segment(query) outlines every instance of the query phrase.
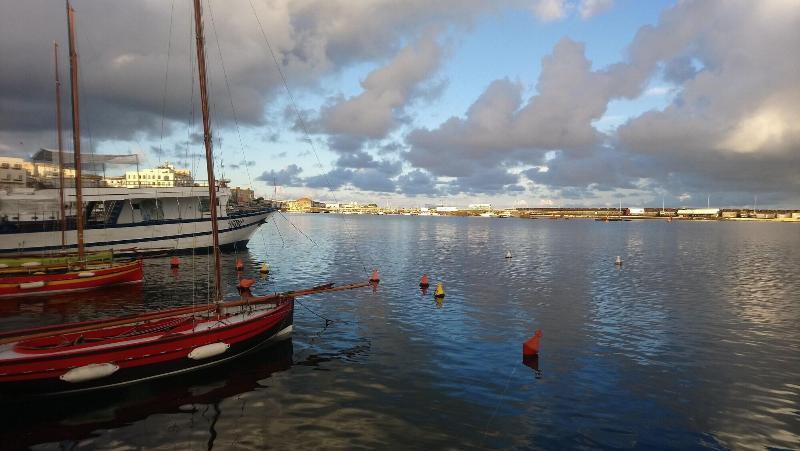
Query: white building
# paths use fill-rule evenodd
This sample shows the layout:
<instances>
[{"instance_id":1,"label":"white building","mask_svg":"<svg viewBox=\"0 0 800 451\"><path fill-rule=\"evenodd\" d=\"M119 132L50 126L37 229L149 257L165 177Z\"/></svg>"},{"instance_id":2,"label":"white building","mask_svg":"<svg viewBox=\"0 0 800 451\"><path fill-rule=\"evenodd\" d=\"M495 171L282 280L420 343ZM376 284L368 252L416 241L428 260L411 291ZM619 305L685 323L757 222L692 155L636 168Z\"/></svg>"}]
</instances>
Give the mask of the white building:
<instances>
[{"instance_id":1,"label":"white building","mask_svg":"<svg viewBox=\"0 0 800 451\"><path fill-rule=\"evenodd\" d=\"M470 204L468 207L469 210L476 210L491 211L492 209L492 205L488 203L478 203L476 204Z\"/></svg>"},{"instance_id":2,"label":"white building","mask_svg":"<svg viewBox=\"0 0 800 451\"><path fill-rule=\"evenodd\" d=\"M168 162L155 168L147 169L139 171L127 171L125 175L125 185L129 188L144 186L151 187L164 187L193 186L194 182L191 175L191 171L187 169L177 169Z\"/></svg>"},{"instance_id":3,"label":"white building","mask_svg":"<svg viewBox=\"0 0 800 451\"><path fill-rule=\"evenodd\" d=\"M31 165L20 158L10 157L0 157L0 188L10 188L25 187L27 183L28 172L26 165Z\"/></svg>"}]
</instances>

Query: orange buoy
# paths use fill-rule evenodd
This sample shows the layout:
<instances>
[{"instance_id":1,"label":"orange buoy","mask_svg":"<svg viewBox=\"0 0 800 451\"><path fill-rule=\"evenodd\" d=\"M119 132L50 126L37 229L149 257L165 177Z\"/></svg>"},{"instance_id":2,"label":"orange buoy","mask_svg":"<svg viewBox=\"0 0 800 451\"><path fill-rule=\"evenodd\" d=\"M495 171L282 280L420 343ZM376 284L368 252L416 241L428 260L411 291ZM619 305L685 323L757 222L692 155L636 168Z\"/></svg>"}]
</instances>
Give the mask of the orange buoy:
<instances>
[{"instance_id":1,"label":"orange buoy","mask_svg":"<svg viewBox=\"0 0 800 451\"><path fill-rule=\"evenodd\" d=\"M374 269L371 276L369 280L369 282L374 283L379 283L380 279L379 277L379 273L377 269Z\"/></svg>"},{"instance_id":2,"label":"orange buoy","mask_svg":"<svg viewBox=\"0 0 800 451\"><path fill-rule=\"evenodd\" d=\"M173 268L178 268L180 264L180 261L177 256L173 256L170 260L170 267Z\"/></svg>"},{"instance_id":3,"label":"orange buoy","mask_svg":"<svg viewBox=\"0 0 800 451\"><path fill-rule=\"evenodd\" d=\"M256 279L239 279L239 285L237 285L237 287L241 293L249 293L250 291L250 286L251 288L255 282L256 284Z\"/></svg>"},{"instance_id":4,"label":"orange buoy","mask_svg":"<svg viewBox=\"0 0 800 451\"><path fill-rule=\"evenodd\" d=\"M235 264L236 271L242 271L244 268L244 264L241 258L237 258Z\"/></svg>"},{"instance_id":5,"label":"orange buoy","mask_svg":"<svg viewBox=\"0 0 800 451\"><path fill-rule=\"evenodd\" d=\"M529 339L523 343L523 357L527 358L537 356L539 352L540 344L540 339L542 336L541 330L536 330L534 336Z\"/></svg>"},{"instance_id":6,"label":"orange buoy","mask_svg":"<svg viewBox=\"0 0 800 451\"><path fill-rule=\"evenodd\" d=\"M421 287L419 288L425 289L429 287L430 286L427 275L425 274L423 274L420 280L419 286Z\"/></svg>"},{"instance_id":7,"label":"orange buoy","mask_svg":"<svg viewBox=\"0 0 800 451\"><path fill-rule=\"evenodd\" d=\"M442 282L438 282L434 293L434 297L437 299L442 299L445 297L445 293Z\"/></svg>"}]
</instances>

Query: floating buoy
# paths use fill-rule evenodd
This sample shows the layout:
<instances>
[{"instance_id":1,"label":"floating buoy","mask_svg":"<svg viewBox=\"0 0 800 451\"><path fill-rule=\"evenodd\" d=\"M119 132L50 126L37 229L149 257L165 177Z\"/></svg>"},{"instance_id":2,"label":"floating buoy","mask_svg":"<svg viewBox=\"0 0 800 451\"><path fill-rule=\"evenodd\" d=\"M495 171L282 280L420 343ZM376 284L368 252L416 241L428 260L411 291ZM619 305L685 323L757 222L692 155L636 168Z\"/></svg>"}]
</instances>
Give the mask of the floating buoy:
<instances>
[{"instance_id":1,"label":"floating buoy","mask_svg":"<svg viewBox=\"0 0 800 451\"><path fill-rule=\"evenodd\" d=\"M623 262L620 256L617 256L614 263L617 266L622 266Z\"/></svg>"},{"instance_id":2,"label":"floating buoy","mask_svg":"<svg viewBox=\"0 0 800 451\"><path fill-rule=\"evenodd\" d=\"M239 280L237 288L241 295L245 297L251 296L250 292L250 288L255 284L256 280L249 278L244 278Z\"/></svg>"},{"instance_id":3,"label":"floating buoy","mask_svg":"<svg viewBox=\"0 0 800 451\"><path fill-rule=\"evenodd\" d=\"M425 289L429 287L430 286L427 275L425 274L423 274L420 280L419 285L420 288Z\"/></svg>"},{"instance_id":4,"label":"floating buoy","mask_svg":"<svg viewBox=\"0 0 800 451\"><path fill-rule=\"evenodd\" d=\"M527 340L523 344L523 358L530 358L538 355L540 346L540 339L542 336L542 331L537 329L534 334L534 336Z\"/></svg>"},{"instance_id":5,"label":"floating buoy","mask_svg":"<svg viewBox=\"0 0 800 451\"><path fill-rule=\"evenodd\" d=\"M170 267L173 268L178 268L180 265L180 261L177 256L173 256L170 260Z\"/></svg>"},{"instance_id":6,"label":"floating buoy","mask_svg":"<svg viewBox=\"0 0 800 451\"><path fill-rule=\"evenodd\" d=\"M441 299L445 297L445 293L442 282L438 282L435 290L434 297L438 299Z\"/></svg>"},{"instance_id":7,"label":"floating buoy","mask_svg":"<svg viewBox=\"0 0 800 451\"><path fill-rule=\"evenodd\" d=\"M235 264L236 271L242 271L244 268L244 263L241 258L237 258Z\"/></svg>"},{"instance_id":8,"label":"floating buoy","mask_svg":"<svg viewBox=\"0 0 800 451\"><path fill-rule=\"evenodd\" d=\"M379 277L379 273L377 269L374 269L371 276L369 280L369 282L374 283L379 283L380 279Z\"/></svg>"},{"instance_id":9,"label":"floating buoy","mask_svg":"<svg viewBox=\"0 0 800 451\"><path fill-rule=\"evenodd\" d=\"M509 259L512 258L512 254L510 250L508 250L505 255L505 258Z\"/></svg>"},{"instance_id":10,"label":"floating buoy","mask_svg":"<svg viewBox=\"0 0 800 451\"><path fill-rule=\"evenodd\" d=\"M262 274L268 274L270 270L268 264L265 262L264 261L259 269L259 272Z\"/></svg>"}]
</instances>

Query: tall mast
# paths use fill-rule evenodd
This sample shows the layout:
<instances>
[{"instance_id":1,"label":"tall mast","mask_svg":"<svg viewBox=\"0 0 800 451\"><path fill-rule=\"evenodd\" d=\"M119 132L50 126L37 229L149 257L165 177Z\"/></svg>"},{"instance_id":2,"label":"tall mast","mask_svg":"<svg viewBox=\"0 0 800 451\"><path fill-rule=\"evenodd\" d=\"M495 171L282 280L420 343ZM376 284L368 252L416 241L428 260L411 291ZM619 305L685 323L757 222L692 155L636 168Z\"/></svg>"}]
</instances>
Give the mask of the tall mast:
<instances>
[{"instance_id":1,"label":"tall mast","mask_svg":"<svg viewBox=\"0 0 800 451\"><path fill-rule=\"evenodd\" d=\"M218 230L216 185L214 174L212 142L206 80L206 71L201 0L194 0L194 9L197 58L203 122L209 195L209 205L211 213L211 220L213 241L214 269L215 280L214 301L222 301L221 267Z\"/></svg>"},{"instance_id":2,"label":"tall mast","mask_svg":"<svg viewBox=\"0 0 800 451\"><path fill-rule=\"evenodd\" d=\"M56 119L57 137L59 164L59 193L60 203L59 207L61 223L61 243L62 249L65 248L66 219L64 195L63 151L61 113L61 98L60 89L61 85L59 73L58 58L58 43L54 40L54 62L55 80L56 102Z\"/></svg>"},{"instance_id":3,"label":"tall mast","mask_svg":"<svg viewBox=\"0 0 800 451\"><path fill-rule=\"evenodd\" d=\"M68 25L71 93L73 140L74 154L75 176L76 218L76 225L79 262L84 260L84 233L82 195L80 140L80 123L78 85L78 56L75 48L74 11L68 0L66 2Z\"/></svg>"}]
</instances>

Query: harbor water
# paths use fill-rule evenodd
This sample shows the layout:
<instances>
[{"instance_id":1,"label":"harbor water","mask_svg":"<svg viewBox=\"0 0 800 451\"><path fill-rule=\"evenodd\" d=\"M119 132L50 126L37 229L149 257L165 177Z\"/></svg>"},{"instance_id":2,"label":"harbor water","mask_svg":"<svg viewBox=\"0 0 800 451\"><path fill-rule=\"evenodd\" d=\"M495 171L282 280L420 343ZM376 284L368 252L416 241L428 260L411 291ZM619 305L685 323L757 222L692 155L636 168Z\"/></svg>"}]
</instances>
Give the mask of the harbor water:
<instances>
[{"instance_id":1,"label":"harbor water","mask_svg":"<svg viewBox=\"0 0 800 451\"><path fill-rule=\"evenodd\" d=\"M0 439L2 449L305 449L328 448L432 449L800 449L800 228L797 224L702 221L642 221L624 222L308 214L271 217L255 234L247 248L223 255L224 277L230 296L236 296L234 260L244 258L246 275L257 278L255 294L309 287L330 281L342 284L367 279L375 267L381 272L379 287L297 298L293 339L211 370L105 392L3 404ZM204 255L182 255L180 269L170 270L169 257L146 259L144 284L47 298L0 301L0 330L5 330L145 311L155 308L206 302L209 285L209 259ZM539 360L522 364L522 344L537 328L543 331ZM430 277L432 289L424 293L417 286L423 272ZM440 302L433 298L433 286L442 281L446 295ZM271 273L262 278L257 270L265 260Z\"/></svg>"}]
</instances>

